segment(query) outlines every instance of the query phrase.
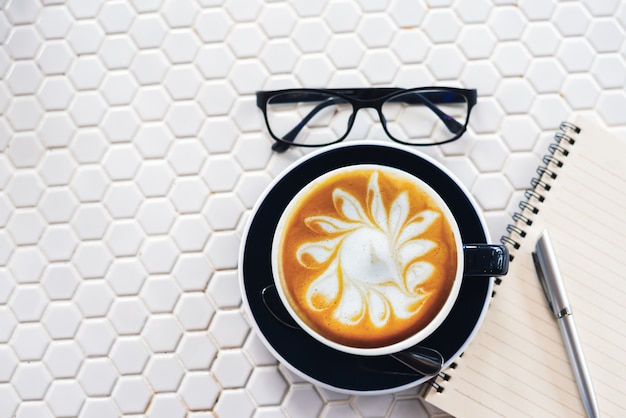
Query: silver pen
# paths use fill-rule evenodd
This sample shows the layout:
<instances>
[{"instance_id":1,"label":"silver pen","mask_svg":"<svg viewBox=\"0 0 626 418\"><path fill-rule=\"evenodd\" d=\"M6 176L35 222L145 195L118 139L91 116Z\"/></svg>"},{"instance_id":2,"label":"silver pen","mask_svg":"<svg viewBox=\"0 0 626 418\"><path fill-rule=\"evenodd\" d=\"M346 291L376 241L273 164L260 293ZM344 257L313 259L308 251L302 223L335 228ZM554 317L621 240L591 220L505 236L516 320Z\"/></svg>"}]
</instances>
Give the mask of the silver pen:
<instances>
[{"instance_id":1,"label":"silver pen","mask_svg":"<svg viewBox=\"0 0 626 418\"><path fill-rule=\"evenodd\" d=\"M588 417L599 417L599 411L590 375L584 357L579 337L576 328L573 316L551 242L548 231L544 230L539 236L535 250L532 254L538 278L540 282L551 310L558 322L565 344L569 358L575 377Z\"/></svg>"}]
</instances>

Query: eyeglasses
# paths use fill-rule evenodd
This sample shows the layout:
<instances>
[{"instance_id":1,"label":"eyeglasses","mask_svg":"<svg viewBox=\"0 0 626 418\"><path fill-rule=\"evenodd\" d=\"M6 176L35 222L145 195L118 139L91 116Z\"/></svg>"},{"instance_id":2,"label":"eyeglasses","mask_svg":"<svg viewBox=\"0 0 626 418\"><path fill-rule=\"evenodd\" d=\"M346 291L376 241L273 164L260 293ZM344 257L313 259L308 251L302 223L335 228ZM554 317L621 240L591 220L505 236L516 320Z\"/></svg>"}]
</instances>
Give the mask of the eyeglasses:
<instances>
[{"instance_id":1,"label":"eyeglasses","mask_svg":"<svg viewBox=\"0 0 626 418\"><path fill-rule=\"evenodd\" d=\"M393 88L315 89L293 89L256 92L257 106L262 110L269 133L276 142L272 148L278 152L283 152L291 146L315 147L324 146L339 142L346 138L354 123L358 110L365 108L372 108L376 110L385 132L392 140L406 145L425 146L442 144L456 140L466 131L470 113L477 100L477 90L445 87L423 87L409 89Z\"/></svg>"}]
</instances>

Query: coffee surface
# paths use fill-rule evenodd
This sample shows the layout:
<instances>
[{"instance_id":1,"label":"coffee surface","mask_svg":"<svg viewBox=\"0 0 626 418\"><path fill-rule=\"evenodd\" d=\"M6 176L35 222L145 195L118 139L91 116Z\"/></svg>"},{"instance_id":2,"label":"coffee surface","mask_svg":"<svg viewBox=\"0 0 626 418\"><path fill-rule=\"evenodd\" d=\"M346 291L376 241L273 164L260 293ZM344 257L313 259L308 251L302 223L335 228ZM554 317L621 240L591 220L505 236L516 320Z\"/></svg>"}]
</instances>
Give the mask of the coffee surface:
<instances>
[{"instance_id":1,"label":"coffee surface","mask_svg":"<svg viewBox=\"0 0 626 418\"><path fill-rule=\"evenodd\" d=\"M435 317L447 300L457 273L457 247L450 223L440 205L417 179L399 170L374 166L357 166L351 169L331 172L312 183L297 195L284 213L275 242L278 262L277 269L284 292L292 308L307 325L325 338L344 345L367 348L386 346L402 340L419 331Z\"/></svg>"}]
</instances>

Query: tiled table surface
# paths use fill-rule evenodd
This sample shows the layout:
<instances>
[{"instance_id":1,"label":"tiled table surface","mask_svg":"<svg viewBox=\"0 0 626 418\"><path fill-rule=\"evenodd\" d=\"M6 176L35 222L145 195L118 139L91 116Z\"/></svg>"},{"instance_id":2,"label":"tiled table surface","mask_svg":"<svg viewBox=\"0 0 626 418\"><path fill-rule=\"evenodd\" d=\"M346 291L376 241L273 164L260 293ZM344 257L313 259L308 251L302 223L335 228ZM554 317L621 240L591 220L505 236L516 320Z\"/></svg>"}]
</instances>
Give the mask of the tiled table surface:
<instances>
[{"instance_id":1,"label":"tiled table surface","mask_svg":"<svg viewBox=\"0 0 626 418\"><path fill-rule=\"evenodd\" d=\"M480 98L465 136L455 143L426 151L459 176L483 209L494 242L499 239L559 123L573 112L585 112L616 133L626 132L626 3L618 1L379 0L275 1L247 0L67 0L4 0L0 20L0 417L85 416L212 417L400 417L438 415L417 397L417 389L372 397L341 394L315 387L281 367L261 343L242 310L237 277L237 252L248 213L272 178L302 154L298 150L275 156L252 95L258 89L291 87L402 86L448 85L478 88ZM361 114L351 138L384 138L376 118Z\"/></svg>"}]
</instances>

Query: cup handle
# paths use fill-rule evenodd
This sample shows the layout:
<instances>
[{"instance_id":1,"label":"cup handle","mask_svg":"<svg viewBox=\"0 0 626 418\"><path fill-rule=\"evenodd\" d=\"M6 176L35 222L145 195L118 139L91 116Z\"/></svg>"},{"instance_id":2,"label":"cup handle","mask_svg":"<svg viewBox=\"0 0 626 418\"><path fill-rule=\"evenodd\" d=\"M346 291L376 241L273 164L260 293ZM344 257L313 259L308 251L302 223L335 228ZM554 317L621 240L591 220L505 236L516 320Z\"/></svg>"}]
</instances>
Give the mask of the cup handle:
<instances>
[{"instance_id":1,"label":"cup handle","mask_svg":"<svg viewBox=\"0 0 626 418\"><path fill-rule=\"evenodd\" d=\"M506 246L491 244L463 244L464 258L464 276L486 276L490 277L497 276L503 276L507 274L509 265L509 252Z\"/></svg>"}]
</instances>

